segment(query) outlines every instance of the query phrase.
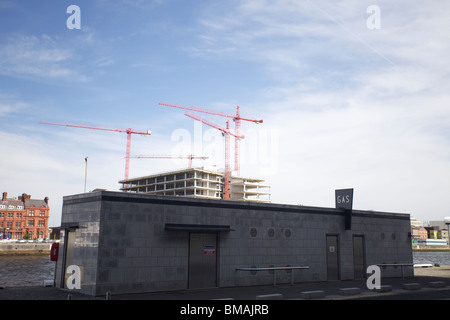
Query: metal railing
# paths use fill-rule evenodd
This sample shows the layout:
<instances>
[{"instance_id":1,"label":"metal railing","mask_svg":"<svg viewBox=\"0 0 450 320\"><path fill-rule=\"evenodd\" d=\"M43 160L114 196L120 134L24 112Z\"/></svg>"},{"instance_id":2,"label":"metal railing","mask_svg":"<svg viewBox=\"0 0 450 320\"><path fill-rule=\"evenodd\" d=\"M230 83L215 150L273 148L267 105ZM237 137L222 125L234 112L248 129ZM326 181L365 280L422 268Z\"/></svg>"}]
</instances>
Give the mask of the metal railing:
<instances>
[{"instance_id":1,"label":"metal railing","mask_svg":"<svg viewBox=\"0 0 450 320\"><path fill-rule=\"evenodd\" d=\"M380 264L376 264L378 265L376 266L385 267L391 266L396 267L400 266L401 268L401 275L403 280L404 278L404 267L414 267L414 264L412 263L384 263Z\"/></svg>"},{"instance_id":2,"label":"metal railing","mask_svg":"<svg viewBox=\"0 0 450 320\"><path fill-rule=\"evenodd\" d=\"M294 270L301 269L309 269L309 266L297 266L291 267L285 266L287 267L251 267L237 268L234 270L239 271L256 271L254 272L263 271L274 271L273 274L273 281L274 287L276 284L276 271L281 270L291 270L291 285L295 284L294 283Z\"/></svg>"}]
</instances>

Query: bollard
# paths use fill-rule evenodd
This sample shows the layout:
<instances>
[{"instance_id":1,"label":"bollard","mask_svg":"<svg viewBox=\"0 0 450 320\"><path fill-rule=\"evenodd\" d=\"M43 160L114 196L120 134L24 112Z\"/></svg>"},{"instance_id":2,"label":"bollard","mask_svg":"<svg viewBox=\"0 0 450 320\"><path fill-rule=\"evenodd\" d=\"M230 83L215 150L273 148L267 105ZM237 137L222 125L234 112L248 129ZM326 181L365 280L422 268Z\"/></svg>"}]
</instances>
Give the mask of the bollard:
<instances>
[{"instance_id":1,"label":"bollard","mask_svg":"<svg viewBox=\"0 0 450 320\"><path fill-rule=\"evenodd\" d=\"M354 287L350 288L343 288L339 289L339 294L344 295L356 295L360 294L360 288Z\"/></svg>"},{"instance_id":2,"label":"bollard","mask_svg":"<svg viewBox=\"0 0 450 320\"><path fill-rule=\"evenodd\" d=\"M392 285L382 285L378 288L374 288L375 292L391 292L392 290Z\"/></svg>"},{"instance_id":3,"label":"bollard","mask_svg":"<svg viewBox=\"0 0 450 320\"><path fill-rule=\"evenodd\" d=\"M106 300L111 300L111 293L112 292L108 291L106 293Z\"/></svg>"},{"instance_id":4,"label":"bollard","mask_svg":"<svg viewBox=\"0 0 450 320\"><path fill-rule=\"evenodd\" d=\"M433 282L429 282L428 285L429 287L434 288L441 288L446 287L446 283L443 281L435 281Z\"/></svg>"},{"instance_id":5,"label":"bollard","mask_svg":"<svg viewBox=\"0 0 450 320\"><path fill-rule=\"evenodd\" d=\"M305 291L301 292L301 298L304 299L317 299L324 298L325 294L324 291L318 290L314 290L316 291Z\"/></svg>"},{"instance_id":6,"label":"bollard","mask_svg":"<svg viewBox=\"0 0 450 320\"><path fill-rule=\"evenodd\" d=\"M417 290L421 288L421 285L418 283L405 283L407 284L403 284L402 288L405 290Z\"/></svg>"},{"instance_id":7,"label":"bollard","mask_svg":"<svg viewBox=\"0 0 450 320\"><path fill-rule=\"evenodd\" d=\"M283 295L278 293L277 294L273 294L259 295L256 296L256 300L281 300L283 299Z\"/></svg>"}]
</instances>

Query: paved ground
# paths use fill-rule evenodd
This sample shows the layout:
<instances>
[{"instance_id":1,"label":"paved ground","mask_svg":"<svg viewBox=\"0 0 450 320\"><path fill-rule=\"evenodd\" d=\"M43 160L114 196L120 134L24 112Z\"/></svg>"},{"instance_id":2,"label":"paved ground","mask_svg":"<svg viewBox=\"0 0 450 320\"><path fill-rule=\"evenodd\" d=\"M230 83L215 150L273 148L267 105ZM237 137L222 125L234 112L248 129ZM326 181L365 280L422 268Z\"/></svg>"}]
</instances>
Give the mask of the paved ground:
<instances>
[{"instance_id":1,"label":"paved ground","mask_svg":"<svg viewBox=\"0 0 450 320\"><path fill-rule=\"evenodd\" d=\"M381 280L381 285L392 285L392 291L379 293L368 290L365 280L337 281L289 284L247 287L202 289L198 290L185 290L172 292L112 295L110 300L206 300L219 299L254 300L260 295L281 294L284 300L296 300L302 298L302 292L320 290L324 292L323 300L419 300L450 300L450 266L415 269L415 277L403 279L399 278L387 278ZM106 297L93 297L82 294L73 289L73 291L52 287L15 287L0 289L0 300L105 300ZM359 288L359 294L348 296L341 293L342 288ZM444 281L444 286L439 288L431 288L430 282ZM404 284L418 283L418 288L411 290L404 289Z\"/></svg>"}]
</instances>

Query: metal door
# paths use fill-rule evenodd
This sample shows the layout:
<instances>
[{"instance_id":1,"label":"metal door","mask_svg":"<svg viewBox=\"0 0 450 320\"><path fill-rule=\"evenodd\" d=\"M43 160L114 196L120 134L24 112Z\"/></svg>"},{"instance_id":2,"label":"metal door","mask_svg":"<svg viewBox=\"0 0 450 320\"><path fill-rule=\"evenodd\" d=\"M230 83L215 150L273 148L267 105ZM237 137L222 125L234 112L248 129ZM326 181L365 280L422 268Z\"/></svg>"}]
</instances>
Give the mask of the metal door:
<instances>
[{"instance_id":1,"label":"metal door","mask_svg":"<svg viewBox=\"0 0 450 320\"><path fill-rule=\"evenodd\" d=\"M199 288L208 288L217 286L217 233L190 233L189 268L188 286L190 289Z\"/></svg>"},{"instance_id":2,"label":"metal door","mask_svg":"<svg viewBox=\"0 0 450 320\"><path fill-rule=\"evenodd\" d=\"M354 278L357 279L361 279L365 278L365 271L364 250L364 237L362 236L353 236L353 250L354 272Z\"/></svg>"},{"instance_id":3,"label":"metal door","mask_svg":"<svg viewBox=\"0 0 450 320\"><path fill-rule=\"evenodd\" d=\"M67 288L67 278L71 275L67 273L66 274L67 267L68 267L73 264L74 253L74 249L76 234L76 232L68 229L67 231L66 229L65 246L64 258L63 262L62 273L64 280L63 286L61 287Z\"/></svg>"},{"instance_id":4,"label":"metal door","mask_svg":"<svg viewBox=\"0 0 450 320\"><path fill-rule=\"evenodd\" d=\"M327 280L339 280L339 257L338 236L336 235L327 235L326 238L326 248L327 254L326 252L327 260Z\"/></svg>"}]
</instances>

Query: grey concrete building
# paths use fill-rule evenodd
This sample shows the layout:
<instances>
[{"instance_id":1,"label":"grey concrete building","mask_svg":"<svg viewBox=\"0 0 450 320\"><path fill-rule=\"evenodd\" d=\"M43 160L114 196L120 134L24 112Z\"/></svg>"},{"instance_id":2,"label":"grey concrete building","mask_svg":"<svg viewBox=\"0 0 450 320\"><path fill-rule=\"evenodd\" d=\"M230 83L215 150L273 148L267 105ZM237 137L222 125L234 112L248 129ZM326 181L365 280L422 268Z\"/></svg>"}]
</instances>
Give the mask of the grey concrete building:
<instances>
[{"instance_id":1,"label":"grey concrete building","mask_svg":"<svg viewBox=\"0 0 450 320\"><path fill-rule=\"evenodd\" d=\"M247 286L272 284L275 278L277 283L303 282L352 279L365 277L365 271L368 265L387 263L412 263L410 215L403 214L353 210L350 229L345 227L346 213L339 209L288 205L160 196L136 193L100 191L64 197L62 220L63 229L55 278L57 287L65 287L72 274L64 272L72 265L78 266L80 271L80 290L91 295L102 295L109 291L113 294L178 290L194 288ZM305 266L309 269L279 270L246 271L242 268L295 267ZM400 276L400 268L388 267L382 270L382 276ZM409 268L406 274L414 272Z\"/></svg>"}]
</instances>

